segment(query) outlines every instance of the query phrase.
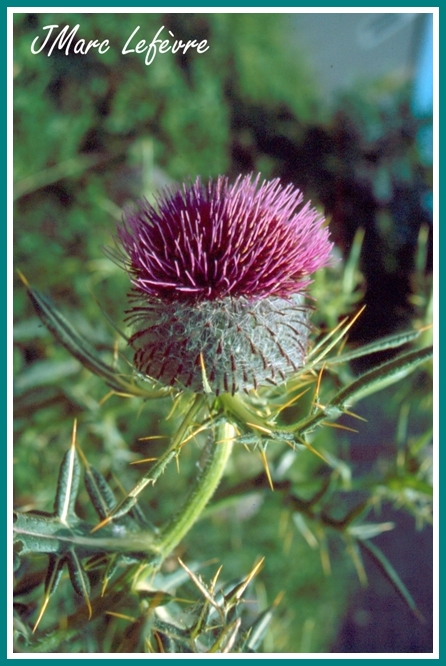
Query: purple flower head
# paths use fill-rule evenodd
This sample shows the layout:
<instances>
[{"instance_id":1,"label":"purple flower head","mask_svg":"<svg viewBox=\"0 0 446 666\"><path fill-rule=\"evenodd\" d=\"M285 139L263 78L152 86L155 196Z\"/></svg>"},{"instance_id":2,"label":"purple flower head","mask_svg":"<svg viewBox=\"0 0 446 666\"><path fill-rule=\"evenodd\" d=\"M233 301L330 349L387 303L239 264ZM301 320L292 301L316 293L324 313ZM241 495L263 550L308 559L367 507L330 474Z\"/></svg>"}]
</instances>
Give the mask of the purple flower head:
<instances>
[{"instance_id":1,"label":"purple flower head","mask_svg":"<svg viewBox=\"0 0 446 666\"><path fill-rule=\"evenodd\" d=\"M130 259L130 270L135 288L143 293L169 301L216 300L229 296L256 299L273 295L284 297L302 290L308 283L308 276L327 262L331 249L327 230L321 226L321 216L308 204L297 211L303 199L302 194L291 186L283 187L278 179L263 182L259 187L259 176L252 182L250 176L239 179L231 186L226 178L220 177L204 186L198 178L193 185L173 193L165 192L159 199L157 209L143 201L138 210L128 215L125 226L119 228L119 237Z\"/></svg>"},{"instance_id":2,"label":"purple flower head","mask_svg":"<svg viewBox=\"0 0 446 666\"><path fill-rule=\"evenodd\" d=\"M138 209L127 211L124 223L118 229L118 236L125 254L125 266L132 280L134 304L130 317L135 330L130 342L135 350L135 365L142 374L173 384L178 382L195 390L211 389L216 392L249 389L265 382L276 383L303 365L308 341L308 313L303 301L303 292L313 272L329 262L332 244L322 218L308 203L302 206L303 195L292 186L282 186L279 179L260 182L260 177L239 177L232 186L224 176L204 184L199 179L177 191L163 191L154 206L145 201L139 202Z\"/></svg>"}]
</instances>

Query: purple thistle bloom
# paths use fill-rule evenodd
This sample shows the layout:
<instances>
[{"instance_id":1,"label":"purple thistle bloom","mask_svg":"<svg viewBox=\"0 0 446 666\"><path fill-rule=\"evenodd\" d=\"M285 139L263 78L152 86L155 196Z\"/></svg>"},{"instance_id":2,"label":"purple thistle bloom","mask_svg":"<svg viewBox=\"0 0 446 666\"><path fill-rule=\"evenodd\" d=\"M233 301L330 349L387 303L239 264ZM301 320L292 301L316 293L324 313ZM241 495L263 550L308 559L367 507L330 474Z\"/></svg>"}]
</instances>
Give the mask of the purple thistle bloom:
<instances>
[{"instance_id":1,"label":"purple thistle bloom","mask_svg":"<svg viewBox=\"0 0 446 666\"><path fill-rule=\"evenodd\" d=\"M304 304L303 294L311 273L329 263L332 245L321 216L308 204L302 206L303 195L291 185L283 187L278 179L260 182L260 177L238 177L232 186L224 176L203 185L198 177L194 184L173 192L163 191L154 207L146 201L139 202L137 210L127 211L124 223L118 229L119 239L125 252L125 266L132 279L134 304L130 317L135 331L130 341L135 351L135 365L141 373L171 384L178 383L194 390L232 391L247 390L265 382L278 383L304 364L308 340L308 309Z\"/></svg>"}]
</instances>

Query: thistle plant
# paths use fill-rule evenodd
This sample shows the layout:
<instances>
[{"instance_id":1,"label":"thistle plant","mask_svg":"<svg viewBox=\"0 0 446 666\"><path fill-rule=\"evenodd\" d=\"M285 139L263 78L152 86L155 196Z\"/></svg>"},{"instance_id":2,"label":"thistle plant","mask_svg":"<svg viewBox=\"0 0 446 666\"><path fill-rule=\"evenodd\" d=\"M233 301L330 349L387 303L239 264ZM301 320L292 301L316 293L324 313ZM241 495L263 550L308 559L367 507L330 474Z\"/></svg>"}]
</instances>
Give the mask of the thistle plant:
<instances>
[{"instance_id":1,"label":"thistle plant","mask_svg":"<svg viewBox=\"0 0 446 666\"><path fill-rule=\"evenodd\" d=\"M195 564L190 567L178 553L196 522L252 491L275 492L305 538L320 546L323 569L330 570L326 540L331 532L341 536L362 582L366 579L361 553L369 555L416 614L415 602L389 562L369 539L390 527L364 521L379 497L378 487L362 487L363 496L339 516L332 498L349 487L344 464L320 439L333 426L353 430L350 423L362 417L351 410L356 402L425 367L433 348L420 345L427 328L423 325L356 349L344 349L349 329L361 312L353 312L357 283L354 279L340 301L345 310L327 331L318 331L314 321L324 322L315 299L307 294L314 272L336 271L344 287L358 260L358 247L344 268L332 261L333 248L324 219L293 186L241 175L233 184L223 177L161 192L152 204L145 200L126 210L109 256L130 275L131 286L125 315L129 333L118 331L124 342L114 364L97 352L46 297L24 281L38 315L59 342L89 370L103 379L113 395L169 405L175 422L167 444L121 499L101 472L89 462L73 430L72 443L62 463L52 513L16 511L14 529L21 556L34 552L48 555L43 600L28 628L17 619L17 646L24 651L61 651L63 642L78 641L87 620L98 636L106 623L125 617L129 623L125 632L114 627L108 646L97 641L96 651L141 652L250 652L261 649L263 636L279 603L279 597L255 613L243 603L244 594L261 569L262 559L235 581L219 584L220 568L204 581ZM145 511L147 487L153 488L176 461L179 468L193 442L199 443L199 465L188 469L189 492L161 524ZM46 610L66 568L75 591L83 598L83 605L68 612L63 626L42 627ZM306 451L327 471L321 483L304 494L289 472ZM242 449L261 459L263 471L253 465L242 480L219 487L229 466L236 466ZM404 351L355 378L348 366L351 360L404 346ZM82 463L85 488L97 518L79 516L76 509ZM187 581L196 588L188 609L182 608L180 591ZM415 510L419 518L423 496L421 470ZM144 438L150 454L151 424ZM174 557L176 575L168 574ZM205 553L205 558L218 557L218 553Z\"/></svg>"}]
</instances>

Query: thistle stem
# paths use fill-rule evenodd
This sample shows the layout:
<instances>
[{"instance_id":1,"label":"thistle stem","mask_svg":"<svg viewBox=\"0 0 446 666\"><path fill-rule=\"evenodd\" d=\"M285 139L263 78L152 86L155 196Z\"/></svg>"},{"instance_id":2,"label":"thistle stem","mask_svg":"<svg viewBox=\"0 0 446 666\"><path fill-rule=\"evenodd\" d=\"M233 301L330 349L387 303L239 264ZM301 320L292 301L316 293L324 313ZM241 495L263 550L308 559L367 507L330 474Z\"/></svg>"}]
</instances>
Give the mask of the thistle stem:
<instances>
[{"instance_id":1,"label":"thistle stem","mask_svg":"<svg viewBox=\"0 0 446 666\"><path fill-rule=\"evenodd\" d=\"M204 467L183 507L166 526L162 528L156 548L163 560L167 557L183 538L198 519L219 485L232 449L236 429L227 421L217 427L216 440L211 444L209 454Z\"/></svg>"}]
</instances>

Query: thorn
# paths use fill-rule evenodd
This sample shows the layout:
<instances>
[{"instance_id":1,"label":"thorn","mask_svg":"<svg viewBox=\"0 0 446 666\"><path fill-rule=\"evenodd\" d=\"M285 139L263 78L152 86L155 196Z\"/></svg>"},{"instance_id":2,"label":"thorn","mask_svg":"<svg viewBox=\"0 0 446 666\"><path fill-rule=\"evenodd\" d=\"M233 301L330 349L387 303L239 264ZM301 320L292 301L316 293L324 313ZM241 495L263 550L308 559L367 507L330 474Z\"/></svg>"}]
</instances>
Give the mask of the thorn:
<instances>
[{"instance_id":1,"label":"thorn","mask_svg":"<svg viewBox=\"0 0 446 666\"><path fill-rule=\"evenodd\" d=\"M19 269L16 269L18 276L24 285L27 289L29 288L29 284L27 280L23 274ZM34 633L34 630L33 631Z\"/></svg>"},{"instance_id":2,"label":"thorn","mask_svg":"<svg viewBox=\"0 0 446 666\"><path fill-rule=\"evenodd\" d=\"M79 455L85 467L89 470L90 466L86 457L83 451L78 443L76 443L76 448Z\"/></svg>"},{"instance_id":3,"label":"thorn","mask_svg":"<svg viewBox=\"0 0 446 666\"><path fill-rule=\"evenodd\" d=\"M201 426L181 442L181 448L189 441L195 437L199 433L208 429L208 425L207 424Z\"/></svg>"},{"instance_id":4,"label":"thorn","mask_svg":"<svg viewBox=\"0 0 446 666\"><path fill-rule=\"evenodd\" d=\"M105 526L110 522L112 521L113 517L113 515L109 515L91 529L90 534L92 534L101 529Z\"/></svg>"},{"instance_id":5,"label":"thorn","mask_svg":"<svg viewBox=\"0 0 446 666\"><path fill-rule=\"evenodd\" d=\"M285 592L283 589L282 592L281 590L273 601L272 604L273 607L277 607L281 602L284 596L285 596Z\"/></svg>"},{"instance_id":6,"label":"thorn","mask_svg":"<svg viewBox=\"0 0 446 666\"><path fill-rule=\"evenodd\" d=\"M262 426L255 424L247 422L245 424L266 434L271 435L273 434L271 430Z\"/></svg>"},{"instance_id":7,"label":"thorn","mask_svg":"<svg viewBox=\"0 0 446 666\"><path fill-rule=\"evenodd\" d=\"M71 447L74 448L76 447L76 442L77 424L77 419L74 419L73 426L72 434Z\"/></svg>"},{"instance_id":8,"label":"thorn","mask_svg":"<svg viewBox=\"0 0 446 666\"><path fill-rule=\"evenodd\" d=\"M44 600L44 602L40 611L38 617L32 631L33 635L34 634L38 627L48 605L50 597L46 596Z\"/></svg>"},{"instance_id":9,"label":"thorn","mask_svg":"<svg viewBox=\"0 0 446 666\"><path fill-rule=\"evenodd\" d=\"M104 579L102 584L100 596L102 597L100 598L104 597L107 587L109 579L104 575Z\"/></svg>"},{"instance_id":10,"label":"thorn","mask_svg":"<svg viewBox=\"0 0 446 666\"><path fill-rule=\"evenodd\" d=\"M214 591L217 580L220 573L222 571L223 565L220 565L214 577L211 581L210 588L210 592L213 593Z\"/></svg>"},{"instance_id":11,"label":"thorn","mask_svg":"<svg viewBox=\"0 0 446 666\"><path fill-rule=\"evenodd\" d=\"M266 475L267 475L268 480L271 490L274 491L274 488L272 479L269 468L267 459L266 454L263 448L260 451L260 452Z\"/></svg>"},{"instance_id":12,"label":"thorn","mask_svg":"<svg viewBox=\"0 0 446 666\"><path fill-rule=\"evenodd\" d=\"M204 363L203 353L201 351L200 353L201 377L203 384L203 389L205 393L212 393L212 390L210 385L209 382L206 371L206 367Z\"/></svg>"},{"instance_id":13,"label":"thorn","mask_svg":"<svg viewBox=\"0 0 446 666\"><path fill-rule=\"evenodd\" d=\"M166 418L166 421L170 419L173 415L175 411L179 401L180 396L178 396L174 401L171 409L169 413Z\"/></svg>"},{"instance_id":14,"label":"thorn","mask_svg":"<svg viewBox=\"0 0 446 666\"><path fill-rule=\"evenodd\" d=\"M315 346L307 356L307 360L315 354L319 350L321 346L325 345L342 326L346 325L343 331L341 331L334 341L327 345L325 349L320 354L313 362L313 363L317 364L337 343L345 335L365 309L366 305L364 305L356 314L351 321L346 324L349 318L344 318L328 335Z\"/></svg>"},{"instance_id":15,"label":"thorn","mask_svg":"<svg viewBox=\"0 0 446 666\"><path fill-rule=\"evenodd\" d=\"M113 616L114 617L127 620L131 622L136 622L136 618L133 617L128 615L111 611L105 611L105 615Z\"/></svg>"},{"instance_id":16,"label":"thorn","mask_svg":"<svg viewBox=\"0 0 446 666\"><path fill-rule=\"evenodd\" d=\"M299 399L310 390L310 387L309 387L303 391L289 401L285 404L280 407L276 412L275 415L277 415L283 410L290 406Z\"/></svg>"},{"instance_id":17,"label":"thorn","mask_svg":"<svg viewBox=\"0 0 446 666\"><path fill-rule=\"evenodd\" d=\"M355 429L354 429L340 424L328 422L323 421L325 422L321 422L321 425L325 425L326 426L340 429L345 430L350 432L359 433L359 431Z\"/></svg>"},{"instance_id":18,"label":"thorn","mask_svg":"<svg viewBox=\"0 0 446 666\"><path fill-rule=\"evenodd\" d=\"M307 357L308 359L315 354L316 351L336 333L348 320L348 317L346 317L340 321L337 326L333 329L318 343L314 346L312 350L308 353Z\"/></svg>"},{"instance_id":19,"label":"thorn","mask_svg":"<svg viewBox=\"0 0 446 666\"><path fill-rule=\"evenodd\" d=\"M263 564L265 557L262 557L259 562L255 565L245 580L243 585L241 586L237 592L237 598L241 598L246 588L254 577L256 576L259 570Z\"/></svg>"},{"instance_id":20,"label":"thorn","mask_svg":"<svg viewBox=\"0 0 446 666\"><path fill-rule=\"evenodd\" d=\"M350 321L349 328L353 325L353 324L359 317L363 312L366 308L366 304L365 303L362 307L354 317L351 322Z\"/></svg>"},{"instance_id":21,"label":"thorn","mask_svg":"<svg viewBox=\"0 0 446 666\"><path fill-rule=\"evenodd\" d=\"M344 413L352 417L362 421L365 422L369 422L365 418L358 415L344 408Z\"/></svg>"},{"instance_id":22,"label":"thorn","mask_svg":"<svg viewBox=\"0 0 446 666\"><path fill-rule=\"evenodd\" d=\"M161 638L158 632L154 629L152 629L152 633L156 641L160 653L165 653L164 647L162 643Z\"/></svg>"},{"instance_id":23,"label":"thorn","mask_svg":"<svg viewBox=\"0 0 446 666\"><path fill-rule=\"evenodd\" d=\"M88 597L85 597L86 604L88 611L88 619L91 620L93 614L92 607L90 601Z\"/></svg>"},{"instance_id":24,"label":"thorn","mask_svg":"<svg viewBox=\"0 0 446 666\"><path fill-rule=\"evenodd\" d=\"M115 394L115 391L111 390L99 401L98 405L101 406L111 397Z\"/></svg>"},{"instance_id":25,"label":"thorn","mask_svg":"<svg viewBox=\"0 0 446 666\"><path fill-rule=\"evenodd\" d=\"M207 600L217 611L222 619L224 619L223 610L216 602L212 595L207 588L193 572L184 564L180 558L177 559L181 567L184 569L196 586Z\"/></svg>"},{"instance_id":26,"label":"thorn","mask_svg":"<svg viewBox=\"0 0 446 666\"><path fill-rule=\"evenodd\" d=\"M134 461L130 462L130 465L136 465L145 463L149 462L153 462L157 460L159 458L153 457L155 458L147 458Z\"/></svg>"},{"instance_id":27,"label":"thorn","mask_svg":"<svg viewBox=\"0 0 446 666\"><path fill-rule=\"evenodd\" d=\"M325 362L324 362L319 373L316 386L314 398L318 397L323 373L325 368Z\"/></svg>"},{"instance_id":28,"label":"thorn","mask_svg":"<svg viewBox=\"0 0 446 666\"><path fill-rule=\"evenodd\" d=\"M310 451L317 456L322 460L328 465L330 464L326 458L311 445L309 443L304 440L299 440L302 445L303 445Z\"/></svg>"},{"instance_id":29,"label":"thorn","mask_svg":"<svg viewBox=\"0 0 446 666\"><path fill-rule=\"evenodd\" d=\"M347 337L345 337L341 342L341 344L338 351L336 355L339 356L341 355L347 343Z\"/></svg>"}]
</instances>

